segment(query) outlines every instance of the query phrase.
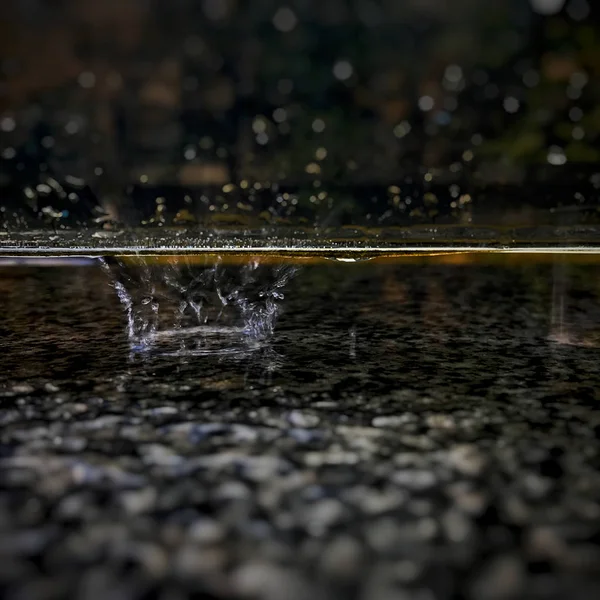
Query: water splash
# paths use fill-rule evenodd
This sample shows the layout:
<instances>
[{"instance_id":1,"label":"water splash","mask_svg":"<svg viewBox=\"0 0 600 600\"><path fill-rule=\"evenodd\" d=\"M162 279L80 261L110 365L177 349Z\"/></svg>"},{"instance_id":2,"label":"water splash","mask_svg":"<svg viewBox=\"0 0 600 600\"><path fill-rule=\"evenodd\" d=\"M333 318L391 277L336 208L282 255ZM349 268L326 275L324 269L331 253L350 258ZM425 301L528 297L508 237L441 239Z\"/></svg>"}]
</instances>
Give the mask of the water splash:
<instances>
[{"instance_id":1,"label":"water splash","mask_svg":"<svg viewBox=\"0 0 600 600\"><path fill-rule=\"evenodd\" d=\"M284 296L283 290L298 269L288 264L263 264L256 258L240 265L225 265L221 257L172 257L166 264L150 257L130 257L102 259L101 263L112 279L115 290L126 314L126 330L133 352L155 351L165 355L191 356L196 355L245 353L263 346L273 332Z\"/></svg>"}]
</instances>

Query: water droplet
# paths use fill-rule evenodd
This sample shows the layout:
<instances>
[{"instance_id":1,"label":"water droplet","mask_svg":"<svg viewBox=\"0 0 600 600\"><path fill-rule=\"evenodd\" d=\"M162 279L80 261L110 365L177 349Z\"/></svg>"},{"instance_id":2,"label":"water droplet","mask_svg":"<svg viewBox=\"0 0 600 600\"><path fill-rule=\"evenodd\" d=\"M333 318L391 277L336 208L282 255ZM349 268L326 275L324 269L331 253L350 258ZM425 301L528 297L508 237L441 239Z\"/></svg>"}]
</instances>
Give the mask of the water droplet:
<instances>
[{"instance_id":1,"label":"water droplet","mask_svg":"<svg viewBox=\"0 0 600 600\"><path fill-rule=\"evenodd\" d=\"M338 60L334 65L333 69L333 73L336 78L341 81L345 81L351 78L354 72L354 68L350 62L346 60Z\"/></svg>"},{"instance_id":2,"label":"water droplet","mask_svg":"<svg viewBox=\"0 0 600 600\"><path fill-rule=\"evenodd\" d=\"M16 122L15 121L12 117L6 116L7 117L3 117L0 121L0 129L4 132L10 132L14 130L16 126Z\"/></svg>"},{"instance_id":3,"label":"water droplet","mask_svg":"<svg viewBox=\"0 0 600 600\"><path fill-rule=\"evenodd\" d=\"M411 129L410 123L406 121L403 121L397 125L394 129L394 134L397 138L401 139L410 133Z\"/></svg>"},{"instance_id":4,"label":"water droplet","mask_svg":"<svg viewBox=\"0 0 600 600\"><path fill-rule=\"evenodd\" d=\"M275 122L280 123L286 121L287 117L287 111L283 108L277 108L273 113L273 118Z\"/></svg>"},{"instance_id":5,"label":"water droplet","mask_svg":"<svg viewBox=\"0 0 600 600\"><path fill-rule=\"evenodd\" d=\"M324 121L319 118L314 120L312 124L312 128L315 133L322 133L325 129L326 126Z\"/></svg>"},{"instance_id":6,"label":"water droplet","mask_svg":"<svg viewBox=\"0 0 600 600\"><path fill-rule=\"evenodd\" d=\"M567 160L563 149L557 146L552 146L549 150L547 156L547 160L549 164L556 166L560 166L566 164Z\"/></svg>"},{"instance_id":7,"label":"water droplet","mask_svg":"<svg viewBox=\"0 0 600 600\"><path fill-rule=\"evenodd\" d=\"M462 80L463 76L462 68L458 65L452 64L447 67L444 74L445 79L451 83L457 83Z\"/></svg>"},{"instance_id":8,"label":"water droplet","mask_svg":"<svg viewBox=\"0 0 600 600\"><path fill-rule=\"evenodd\" d=\"M531 5L533 10L538 13L544 15L552 15L558 13L562 8L566 0L530 0Z\"/></svg>"},{"instance_id":9,"label":"water droplet","mask_svg":"<svg viewBox=\"0 0 600 600\"><path fill-rule=\"evenodd\" d=\"M419 98L418 104L420 111L427 112L433 109L435 104L434 99L430 96L426 95Z\"/></svg>"},{"instance_id":10,"label":"water droplet","mask_svg":"<svg viewBox=\"0 0 600 600\"><path fill-rule=\"evenodd\" d=\"M297 26L298 20L293 10L288 7L281 7L275 14L273 18L273 24L278 31L285 33L290 32Z\"/></svg>"},{"instance_id":11,"label":"water droplet","mask_svg":"<svg viewBox=\"0 0 600 600\"><path fill-rule=\"evenodd\" d=\"M89 71L85 71L80 74L78 78L78 82L81 87L85 89L90 89L94 87L96 82L95 74Z\"/></svg>"},{"instance_id":12,"label":"water droplet","mask_svg":"<svg viewBox=\"0 0 600 600\"><path fill-rule=\"evenodd\" d=\"M513 114L519 110L520 104L518 99L509 96L504 99L503 106L506 112Z\"/></svg>"},{"instance_id":13,"label":"water droplet","mask_svg":"<svg viewBox=\"0 0 600 600\"><path fill-rule=\"evenodd\" d=\"M362 262L370 260L370 257L342 257L336 256L338 257L333 257L332 260L334 260L338 262L349 263L355 263Z\"/></svg>"}]
</instances>

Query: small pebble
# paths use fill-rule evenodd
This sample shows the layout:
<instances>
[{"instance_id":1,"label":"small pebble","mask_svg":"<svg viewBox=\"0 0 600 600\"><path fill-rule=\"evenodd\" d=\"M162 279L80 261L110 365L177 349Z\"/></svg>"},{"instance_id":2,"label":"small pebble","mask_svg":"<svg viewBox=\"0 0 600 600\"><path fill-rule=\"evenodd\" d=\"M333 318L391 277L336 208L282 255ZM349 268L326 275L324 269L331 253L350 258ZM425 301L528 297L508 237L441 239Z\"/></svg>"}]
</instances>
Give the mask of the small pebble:
<instances>
[{"instance_id":1,"label":"small pebble","mask_svg":"<svg viewBox=\"0 0 600 600\"><path fill-rule=\"evenodd\" d=\"M333 579L346 582L355 580L360 577L361 568L364 557L363 549L360 543L355 539L349 536L339 536L327 545L322 554L320 561L320 567L325 575Z\"/></svg>"},{"instance_id":2,"label":"small pebble","mask_svg":"<svg viewBox=\"0 0 600 600\"><path fill-rule=\"evenodd\" d=\"M471 592L470 597L474 600L510 600L518 597L524 583L525 571L524 566L517 556L509 555L502 555L494 558L487 562L475 579L471 586Z\"/></svg>"},{"instance_id":3,"label":"small pebble","mask_svg":"<svg viewBox=\"0 0 600 600\"><path fill-rule=\"evenodd\" d=\"M29 394L33 393L35 388L34 387L30 385L25 383L20 383L22 384L17 384L12 387L12 391L17 394Z\"/></svg>"}]
</instances>

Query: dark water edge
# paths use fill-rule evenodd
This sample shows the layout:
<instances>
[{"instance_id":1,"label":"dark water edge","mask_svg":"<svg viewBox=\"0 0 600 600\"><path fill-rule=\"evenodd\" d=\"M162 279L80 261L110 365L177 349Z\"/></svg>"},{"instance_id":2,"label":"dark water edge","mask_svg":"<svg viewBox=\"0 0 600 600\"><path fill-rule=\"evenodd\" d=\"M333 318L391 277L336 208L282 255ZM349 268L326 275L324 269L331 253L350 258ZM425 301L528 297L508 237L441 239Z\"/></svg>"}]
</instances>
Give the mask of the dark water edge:
<instances>
[{"instance_id":1,"label":"dark water edge","mask_svg":"<svg viewBox=\"0 0 600 600\"><path fill-rule=\"evenodd\" d=\"M124 331L124 314L104 272L97 267L2 268L0 274L0 587L4 598L337 598L377 599L400 598L594 598L600 589L598 541L600 533L599 427L600 287L595 263L575 264L562 257L552 261L500 261L448 264L437 258L405 264L321 264L304 267L287 286L281 314L269 344L245 355L189 357L132 355Z\"/></svg>"}]
</instances>

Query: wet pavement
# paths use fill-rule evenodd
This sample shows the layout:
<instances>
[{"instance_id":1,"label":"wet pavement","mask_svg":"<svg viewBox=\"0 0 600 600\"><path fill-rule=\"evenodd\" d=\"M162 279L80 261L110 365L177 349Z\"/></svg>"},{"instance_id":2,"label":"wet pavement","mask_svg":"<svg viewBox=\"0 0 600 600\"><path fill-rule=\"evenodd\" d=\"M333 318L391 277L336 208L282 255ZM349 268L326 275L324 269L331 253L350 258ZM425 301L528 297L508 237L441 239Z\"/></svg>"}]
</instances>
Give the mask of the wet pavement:
<instances>
[{"instance_id":1,"label":"wet pavement","mask_svg":"<svg viewBox=\"0 0 600 600\"><path fill-rule=\"evenodd\" d=\"M595 265L556 260L453 263L431 258L418 264L324 264L302 267L286 288L281 313L270 342L248 353L197 357L131 353L125 331L125 315L106 274L98 267L6 268L0 269L0 592L9 600L76 598L87 600L204 598L414 600L465 598L474 600L596 598L600 590L600 415L599 406L600 286Z\"/></svg>"}]
</instances>

